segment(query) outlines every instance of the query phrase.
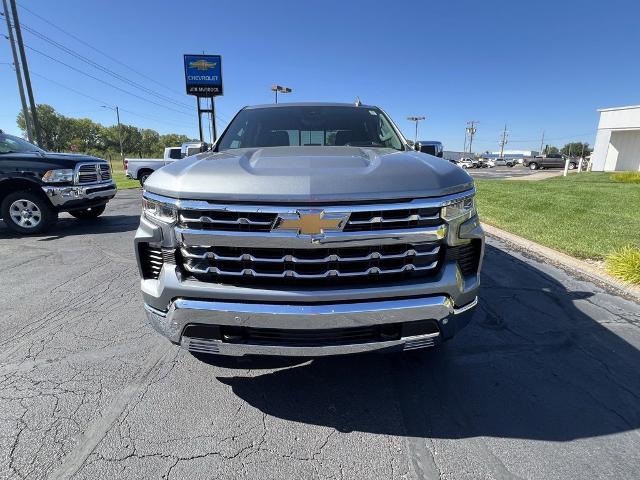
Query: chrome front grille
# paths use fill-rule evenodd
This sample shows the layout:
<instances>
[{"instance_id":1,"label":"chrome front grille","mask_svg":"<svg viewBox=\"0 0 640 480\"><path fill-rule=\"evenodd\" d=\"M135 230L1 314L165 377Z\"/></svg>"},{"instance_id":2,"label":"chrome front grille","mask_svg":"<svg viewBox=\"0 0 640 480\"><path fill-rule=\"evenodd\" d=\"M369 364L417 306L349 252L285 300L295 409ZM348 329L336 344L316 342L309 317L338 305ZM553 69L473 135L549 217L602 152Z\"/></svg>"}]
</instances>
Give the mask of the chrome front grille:
<instances>
[{"instance_id":1,"label":"chrome front grille","mask_svg":"<svg viewBox=\"0 0 640 480\"><path fill-rule=\"evenodd\" d=\"M109 165L105 163L83 163L78 166L76 170L76 183L80 184L84 184L104 182L111 180L112 177Z\"/></svg>"},{"instance_id":2,"label":"chrome front grille","mask_svg":"<svg viewBox=\"0 0 640 480\"><path fill-rule=\"evenodd\" d=\"M112 178L110 166L107 164L99 164L99 168L102 181L106 181L111 179Z\"/></svg>"},{"instance_id":3,"label":"chrome front grille","mask_svg":"<svg viewBox=\"0 0 640 480\"><path fill-rule=\"evenodd\" d=\"M179 225L187 228L207 230L242 231L270 231L277 217L277 213L245 212L218 210L209 210L197 211L180 211Z\"/></svg>"},{"instance_id":4,"label":"chrome front grille","mask_svg":"<svg viewBox=\"0 0 640 480\"><path fill-rule=\"evenodd\" d=\"M291 215L296 213L296 208L280 207L264 207L235 205L227 206L208 205L203 202L198 209L180 210L178 226L182 228L206 230L265 232L271 231L277 223L278 215ZM372 206L368 207L351 206L323 208L319 207L313 207L328 213L342 212L348 219L342 231L349 232L390 230L395 229L416 229L422 227L435 226L442 223L439 207L414 208L409 204L403 208L398 208L397 204L382 204L376 207Z\"/></svg>"},{"instance_id":5,"label":"chrome front grille","mask_svg":"<svg viewBox=\"0 0 640 480\"><path fill-rule=\"evenodd\" d=\"M365 284L375 282L386 285L411 278L436 276L445 260L445 248L449 226L441 217L442 206L473 193L456 194L437 198L363 204L311 205L290 205L278 204L264 205L235 203L219 204L211 201L172 199L145 192L146 198L174 205L177 215L173 233L176 239L175 262L184 280L235 285L258 285L264 288L347 285Z\"/></svg>"},{"instance_id":6,"label":"chrome front grille","mask_svg":"<svg viewBox=\"0 0 640 480\"><path fill-rule=\"evenodd\" d=\"M354 232L355 231L369 231L393 229L404 229L415 228L438 225L441 221L439 208L424 208L420 209L378 210L356 212L352 212L344 228L344 231Z\"/></svg>"},{"instance_id":7,"label":"chrome front grille","mask_svg":"<svg viewBox=\"0 0 640 480\"><path fill-rule=\"evenodd\" d=\"M96 168L96 164L82 164L78 169L78 183L94 183L98 181L98 173Z\"/></svg>"},{"instance_id":8,"label":"chrome front grille","mask_svg":"<svg viewBox=\"0 0 640 480\"><path fill-rule=\"evenodd\" d=\"M199 280L228 283L240 279L247 283L255 280L274 279L304 281L328 280L349 282L361 280L374 281L388 279L393 276L428 275L435 271L441 257L439 244L431 242L417 245L399 244L370 247L348 247L336 249L263 249L259 248L182 246L179 252L183 262L184 270Z\"/></svg>"}]
</instances>

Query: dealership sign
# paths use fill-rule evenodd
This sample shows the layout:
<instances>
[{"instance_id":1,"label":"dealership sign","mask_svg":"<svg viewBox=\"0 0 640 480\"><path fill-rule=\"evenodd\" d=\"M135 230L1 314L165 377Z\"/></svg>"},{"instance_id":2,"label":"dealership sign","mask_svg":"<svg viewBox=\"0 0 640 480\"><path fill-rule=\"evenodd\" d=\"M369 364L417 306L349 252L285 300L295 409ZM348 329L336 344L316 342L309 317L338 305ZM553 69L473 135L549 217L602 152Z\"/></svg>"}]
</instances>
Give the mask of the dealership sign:
<instances>
[{"instance_id":1,"label":"dealership sign","mask_svg":"<svg viewBox=\"0 0 640 480\"><path fill-rule=\"evenodd\" d=\"M187 94L202 97L210 97L222 95L223 91L221 59L221 55L184 55L185 78Z\"/></svg>"}]
</instances>

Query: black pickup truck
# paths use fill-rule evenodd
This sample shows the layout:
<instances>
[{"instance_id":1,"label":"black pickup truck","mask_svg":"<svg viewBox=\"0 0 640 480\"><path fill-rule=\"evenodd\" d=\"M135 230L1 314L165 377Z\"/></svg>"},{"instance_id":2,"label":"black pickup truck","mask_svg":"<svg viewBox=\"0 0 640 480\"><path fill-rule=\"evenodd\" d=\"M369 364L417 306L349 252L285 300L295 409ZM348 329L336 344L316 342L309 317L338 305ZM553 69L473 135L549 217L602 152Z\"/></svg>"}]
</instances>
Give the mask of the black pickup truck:
<instances>
[{"instance_id":1,"label":"black pickup truck","mask_svg":"<svg viewBox=\"0 0 640 480\"><path fill-rule=\"evenodd\" d=\"M78 219L94 219L104 212L107 202L116 195L116 186L112 178L110 166L105 160L90 156L47 152L20 138L0 132L0 217L11 230L20 234L35 234L44 232L57 221L58 213L66 211Z\"/></svg>"},{"instance_id":2,"label":"black pickup truck","mask_svg":"<svg viewBox=\"0 0 640 480\"><path fill-rule=\"evenodd\" d=\"M559 153L553 153L546 155L541 155L533 157L525 157L523 163L524 167L530 168L531 170L535 170L543 168L564 168L565 166L566 157ZM576 159L570 159L568 168L572 170L576 168L578 164Z\"/></svg>"}]
</instances>

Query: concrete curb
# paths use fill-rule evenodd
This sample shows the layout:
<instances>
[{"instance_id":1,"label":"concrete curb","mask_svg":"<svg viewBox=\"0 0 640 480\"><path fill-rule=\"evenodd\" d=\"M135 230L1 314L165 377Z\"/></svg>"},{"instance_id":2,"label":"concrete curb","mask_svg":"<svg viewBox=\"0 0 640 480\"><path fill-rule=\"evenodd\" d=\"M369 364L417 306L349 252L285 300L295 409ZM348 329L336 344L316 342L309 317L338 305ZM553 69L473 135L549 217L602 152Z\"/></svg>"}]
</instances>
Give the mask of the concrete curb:
<instances>
[{"instance_id":1,"label":"concrete curb","mask_svg":"<svg viewBox=\"0 0 640 480\"><path fill-rule=\"evenodd\" d=\"M578 259L544 246L519 236L505 231L493 226L483 223L482 227L488 235L495 237L518 248L542 257L559 266L571 271L576 272L590 279L607 286L640 303L640 288L623 282L609 275L602 270L588 263Z\"/></svg>"}]
</instances>

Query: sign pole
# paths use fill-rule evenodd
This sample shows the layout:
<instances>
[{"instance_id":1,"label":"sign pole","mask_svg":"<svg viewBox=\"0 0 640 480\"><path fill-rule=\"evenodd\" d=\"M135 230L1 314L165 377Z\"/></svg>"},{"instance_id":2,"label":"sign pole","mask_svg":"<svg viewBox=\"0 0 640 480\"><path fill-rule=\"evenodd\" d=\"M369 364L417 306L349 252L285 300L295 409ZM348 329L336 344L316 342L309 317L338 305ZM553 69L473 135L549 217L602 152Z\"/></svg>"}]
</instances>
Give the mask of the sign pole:
<instances>
[{"instance_id":1,"label":"sign pole","mask_svg":"<svg viewBox=\"0 0 640 480\"><path fill-rule=\"evenodd\" d=\"M197 106L198 120L199 134L199 138L201 142L204 141L203 138L202 124L201 111L200 97L198 95L197 100Z\"/></svg>"},{"instance_id":2,"label":"sign pole","mask_svg":"<svg viewBox=\"0 0 640 480\"><path fill-rule=\"evenodd\" d=\"M213 95L211 98L211 115L213 131L213 142L215 143L217 139L217 129L216 125L215 106L215 98Z\"/></svg>"}]
</instances>

